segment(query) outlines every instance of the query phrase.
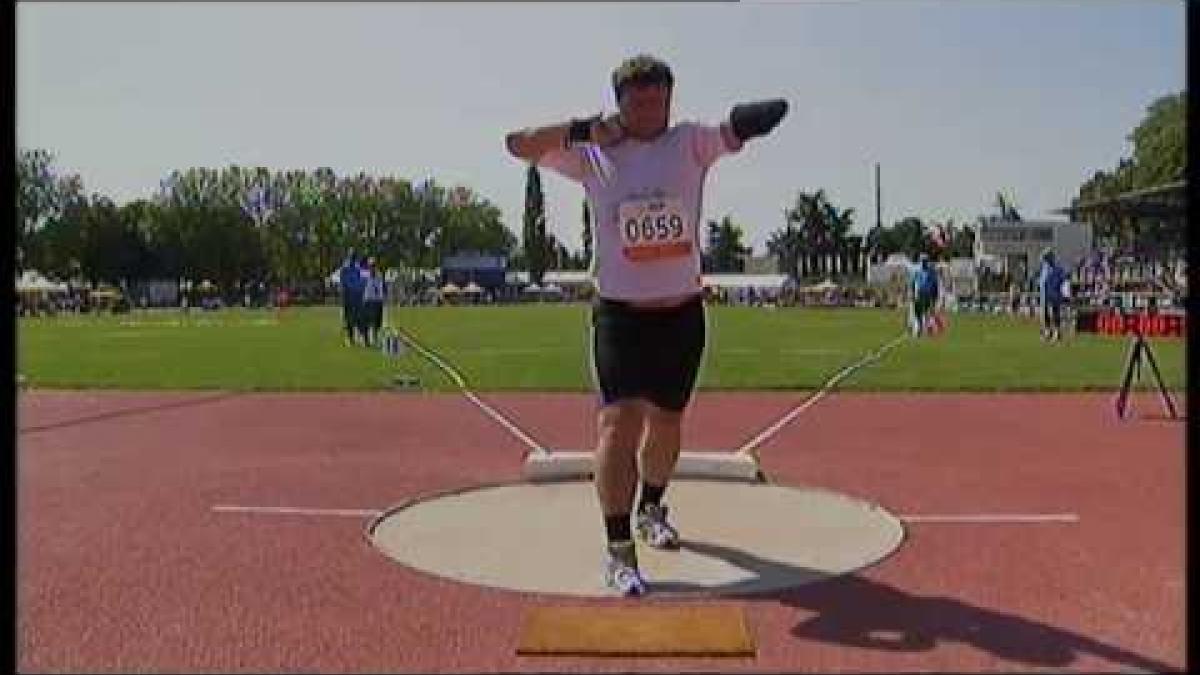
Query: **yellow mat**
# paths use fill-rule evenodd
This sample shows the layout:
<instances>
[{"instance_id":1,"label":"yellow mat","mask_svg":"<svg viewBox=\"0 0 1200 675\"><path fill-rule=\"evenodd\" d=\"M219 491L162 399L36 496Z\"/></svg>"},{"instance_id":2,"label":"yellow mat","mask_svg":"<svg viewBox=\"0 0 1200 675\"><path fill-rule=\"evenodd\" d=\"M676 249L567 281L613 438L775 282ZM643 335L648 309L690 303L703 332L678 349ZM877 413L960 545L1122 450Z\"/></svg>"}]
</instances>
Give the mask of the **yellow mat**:
<instances>
[{"instance_id":1,"label":"yellow mat","mask_svg":"<svg viewBox=\"0 0 1200 675\"><path fill-rule=\"evenodd\" d=\"M600 606L552 607L536 607L527 611L517 651L521 655L630 656L720 656L753 657L756 649L745 622L741 608L729 606L696 606L604 607Z\"/></svg>"}]
</instances>

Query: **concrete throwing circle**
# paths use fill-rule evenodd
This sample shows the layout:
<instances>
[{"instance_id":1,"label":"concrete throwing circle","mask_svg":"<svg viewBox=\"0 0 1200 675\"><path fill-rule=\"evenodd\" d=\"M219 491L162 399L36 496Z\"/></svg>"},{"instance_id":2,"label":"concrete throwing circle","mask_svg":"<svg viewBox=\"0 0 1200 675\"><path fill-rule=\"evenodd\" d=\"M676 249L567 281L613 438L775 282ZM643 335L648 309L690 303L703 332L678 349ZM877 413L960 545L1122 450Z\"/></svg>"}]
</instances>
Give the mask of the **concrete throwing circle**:
<instances>
[{"instance_id":1,"label":"concrete throwing circle","mask_svg":"<svg viewBox=\"0 0 1200 675\"><path fill-rule=\"evenodd\" d=\"M658 551L638 541L639 564L652 593L691 594L755 593L793 587L862 569L886 557L899 546L904 537L901 521L876 505L825 490L723 481L674 480L665 497L671 520L682 536L678 551ZM388 511L372 524L369 535L374 546L397 562L436 576L463 582L519 591L580 596L611 596L601 579L604 542L603 523L593 484L574 482L526 483L486 487L420 500Z\"/></svg>"}]
</instances>

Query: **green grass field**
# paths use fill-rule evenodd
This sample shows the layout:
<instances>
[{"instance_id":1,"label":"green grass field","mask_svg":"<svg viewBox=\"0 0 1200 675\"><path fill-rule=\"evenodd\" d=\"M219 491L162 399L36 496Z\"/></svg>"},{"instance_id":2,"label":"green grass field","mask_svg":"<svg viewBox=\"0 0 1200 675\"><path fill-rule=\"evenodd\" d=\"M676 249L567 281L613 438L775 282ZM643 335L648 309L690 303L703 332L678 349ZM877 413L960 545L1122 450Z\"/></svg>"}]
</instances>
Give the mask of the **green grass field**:
<instances>
[{"instance_id":1,"label":"green grass field","mask_svg":"<svg viewBox=\"0 0 1200 675\"><path fill-rule=\"evenodd\" d=\"M18 323L17 369L33 387L55 388L279 390L366 390L390 388L396 372L417 375L426 390L454 391L453 382L413 350L393 361L376 350L342 345L339 308L321 307L272 311L230 309L214 312L151 311L120 315L20 319ZM949 331L933 339L905 340L877 362L858 370L839 385L841 389L883 391L1053 391L1114 390L1118 386L1128 347L1127 339L1088 335L1073 336L1057 346L1041 344L1032 321L970 314L949 316ZM475 390L590 391L592 387L588 343L589 314L586 305L537 305L389 309L390 319L455 366ZM898 310L833 309L709 308L709 339L700 384L701 389L811 389L901 333L902 317ZM1169 387L1185 387L1184 340L1163 339L1150 341ZM1148 369L1143 374L1143 389L1152 383Z\"/></svg>"}]
</instances>

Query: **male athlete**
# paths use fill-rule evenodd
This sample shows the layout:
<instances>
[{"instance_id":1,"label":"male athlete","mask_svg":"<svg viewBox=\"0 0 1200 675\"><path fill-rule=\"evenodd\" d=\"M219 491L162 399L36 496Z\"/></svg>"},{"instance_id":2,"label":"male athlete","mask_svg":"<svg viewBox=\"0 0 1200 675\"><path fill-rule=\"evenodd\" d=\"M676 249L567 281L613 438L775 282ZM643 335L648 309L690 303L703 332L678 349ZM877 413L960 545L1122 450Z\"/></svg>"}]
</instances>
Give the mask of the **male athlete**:
<instances>
[{"instance_id":1,"label":"male athlete","mask_svg":"<svg viewBox=\"0 0 1200 675\"><path fill-rule=\"evenodd\" d=\"M717 126L692 123L669 124L674 77L666 63L651 56L641 55L625 60L611 75L619 113L512 132L505 137L507 148L515 157L553 169L583 185L596 224L592 274L598 291L592 314L594 371L601 396L595 462L595 482L608 539L604 582L622 595L642 595L647 589L637 563L630 521L639 476L637 459L640 452L642 485L637 511L637 533L650 547L677 548L680 535L668 521L662 499L680 453L682 413L691 398L705 341L699 238L703 182L707 172L719 157L740 150L745 140L771 132L787 111L786 101L776 100L734 106L728 120Z\"/></svg>"},{"instance_id":2,"label":"male athlete","mask_svg":"<svg viewBox=\"0 0 1200 675\"><path fill-rule=\"evenodd\" d=\"M1064 301L1063 286L1068 277L1062 267L1056 261L1054 251L1047 247L1042 253L1038 278L1038 282L1041 310L1041 340L1046 341L1056 342L1061 341L1062 305Z\"/></svg>"},{"instance_id":3,"label":"male athlete","mask_svg":"<svg viewBox=\"0 0 1200 675\"><path fill-rule=\"evenodd\" d=\"M913 269L911 280L911 289L912 297L911 308L912 312L911 325L912 334L916 337L929 332L931 321L931 316L935 309L939 293L939 286L937 274L927 253L920 253L917 265Z\"/></svg>"}]
</instances>

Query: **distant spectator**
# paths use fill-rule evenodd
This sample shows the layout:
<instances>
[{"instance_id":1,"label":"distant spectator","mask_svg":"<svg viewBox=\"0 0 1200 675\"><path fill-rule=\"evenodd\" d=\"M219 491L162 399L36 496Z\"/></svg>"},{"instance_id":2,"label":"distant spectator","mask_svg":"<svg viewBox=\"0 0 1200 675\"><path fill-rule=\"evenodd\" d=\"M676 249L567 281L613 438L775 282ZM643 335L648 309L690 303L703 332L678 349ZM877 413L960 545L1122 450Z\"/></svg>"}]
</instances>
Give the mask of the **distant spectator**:
<instances>
[{"instance_id":1,"label":"distant spectator","mask_svg":"<svg viewBox=\"0 0 1200 675\"><path fill-rule=\"evenodd\" d=\"M1042 263L1038 278L1038 284L1041 301L1041 340L1046 341L1061 341L1061 308L1063 300L1062 286L1066 278L1065 271L1057 263L1052 249L1045 249L1042 254Z\"/></svg>"},{"instance_id":2,"label":"distant spectator","mask_svg":"<svg viewBox=\"0 0 1200 675\"><path fill-rule=\"evenodd\" d=\"M937 275L927 253L921 253L913 272L911 281L912 295L912 332L914 336L919 336L923 333L928 331L930 316L939 294L939 285Z\"/></svg>"},{"instance_id":3,"label":"distant spectator","mask_svg":"<svg viewBox=\"0 0 1200 675\"><path fill-rule=\"evenodd\" d=\"M339 272L339 283L341 292L343 308L343 322L345 333L345 341L347 345L353 344L355 331L360 322L362 296L365 284L355 251L350 249Z\"/></svg>"},{"instance_id":4,"label":"distant spectator","mask_svg":"<svg viewBox=\"0 0 1200 675\"><path fill-rule=\"evenodd\" d=\"M368 274L363 293L363 312L362 331L366 346L373 346L382 326L383 307L386 291L382 272L372 257L367 263L366 267Z\"/></svg>"}]
</instances>

